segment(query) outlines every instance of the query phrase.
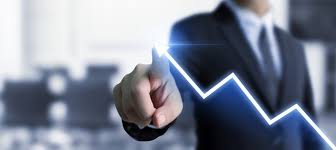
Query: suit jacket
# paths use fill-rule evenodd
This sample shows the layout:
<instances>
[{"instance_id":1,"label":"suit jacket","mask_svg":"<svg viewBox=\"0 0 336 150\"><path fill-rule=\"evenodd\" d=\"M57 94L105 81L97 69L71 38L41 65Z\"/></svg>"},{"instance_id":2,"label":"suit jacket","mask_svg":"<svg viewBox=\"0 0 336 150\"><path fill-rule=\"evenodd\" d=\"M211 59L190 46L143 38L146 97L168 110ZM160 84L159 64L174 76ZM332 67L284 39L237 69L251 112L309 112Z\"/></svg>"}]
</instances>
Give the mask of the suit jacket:
<instances>
[{"instance_id":1,"label":"suit jacket","mask_svg":"<svg viewBox=\"0 0 336 150\"><path fill-rule=\"evenodd\" d=\"M214 12L195 15L182 20L175 24L172 29L170 43L172 46L170 53L191 76L205 89L206 89L232 72L235 72L253 94L256 99L262 106L271 116L271 117L292 105L297 103L307 111L311 117L315 117L312 92L310 83L302 45L290 35L277 27L274 28L279 45L283 65L283 71L280 81L277 101L271 101L268 94L265 89L268 88L264 80L265 74L263 74L255 56L244 35L234 15L228 7L223 2ZM258 117L257 113L247 104L246 97L242 96L235 88L234 84L229 83L227 87L208 98L207 102L199 102L199 96L195 95L193 98L195 105L194 111L196 123L197 143L197 149L224 149L231 150L246 149L269 150L292 149L294 150L321 149L321 140L297 117L283 121L274 126L270 127ZM129 135L138 140L152 140L165 133L171 124L163 129L157 129L145 128L141 130L132 124L124 122L124 128ZM170 67L181 92L192 90L174 67ZM245 99L244 103L237 99Z\"/></svg>"}]
</instances>

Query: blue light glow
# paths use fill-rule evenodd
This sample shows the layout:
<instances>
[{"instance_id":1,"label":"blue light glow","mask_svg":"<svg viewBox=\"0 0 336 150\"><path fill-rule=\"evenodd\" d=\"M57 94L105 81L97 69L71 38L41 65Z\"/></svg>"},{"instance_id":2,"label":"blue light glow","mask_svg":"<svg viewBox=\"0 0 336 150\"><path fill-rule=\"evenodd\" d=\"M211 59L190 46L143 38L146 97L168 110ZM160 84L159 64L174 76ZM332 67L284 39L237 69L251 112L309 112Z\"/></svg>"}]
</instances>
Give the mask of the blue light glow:
<instances>
[{"instance_id":1,"label":"blue light glow","mask_svg":"<svg viewBox=\"0 0 336 150\"><path fill-rule=\"evenodd\" d=\"M305 120L320 136L333 150L336 150L336 146L335 145L324 133L317 125L308 115L298 104L295 104L276 116L272 118L269 117L263 109L257 102L250 92L247 89L242 83L238 77L233 73L232 73L219 82L209 90L205 92L203 92L200 88L182 68L168 52L169 46L168 46L164 44L155 43L155 48L158 52L160 56L164 55L174 66L179 72L188 82L194 89L204 100L213 93L228 82L228 81L233 80L234 80L242 91L262 117L263 117L270 126L272 125L289 114L294 111L298 111Z\"/></svg>"}]
</instances>

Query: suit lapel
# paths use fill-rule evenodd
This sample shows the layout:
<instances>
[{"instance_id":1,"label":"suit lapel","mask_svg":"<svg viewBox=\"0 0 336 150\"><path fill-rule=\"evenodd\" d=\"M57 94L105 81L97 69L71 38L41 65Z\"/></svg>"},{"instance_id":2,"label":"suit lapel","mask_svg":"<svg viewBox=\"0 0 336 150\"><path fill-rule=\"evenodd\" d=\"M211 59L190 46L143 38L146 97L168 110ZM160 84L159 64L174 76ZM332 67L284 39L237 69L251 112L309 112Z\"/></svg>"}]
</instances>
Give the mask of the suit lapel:
<instances>
[{"instance_id":1,"label":"suit lapel","mask_svg":"<svg viewBox=\"0 0 336 150\"><path fill-rule=\"evenodd\" d=\"M301 67L298 67L296 62L295 47L288 42L286 42L286 40L285 36L281 31L279 28L275 28L275 33L277 37L278 41L279 49L281 50L282 58L283 70L281 84L279 88L280 89L278 95L279 95L278 100L279 104L278 105L278 109L281 109L285 107L293 101L290 96L289 96L292 91L291 90L293 89L293 85L296 85L299 80L297 75L298 75L300 70L298 69Z\"/></svg>"},{"instance_id":2,"label":"suit lapel","mask_svg":"<svg viewBox=\"0 0 336 150\"><path fill-rule=\"evenodd\" d=\"M271 112L275 110L276 104L271 102L267 101L268 97L269 97L264 88L266 88L264 82L264 75L261 70L260 66L254 53L243 33L241 29L239 24L234 15L227 6L223 3L219 7L215 12L214 14L216 18L220 21L219 27L222 32L222 34L224 37L228 42L238 53L242 60L247 71L252 77L252 82L256 85L256 89L252 89L257 92L254 94L260 93L259 97L262 102L263 100L263 105L268 108Z\"/></svg>"}]
</instances>

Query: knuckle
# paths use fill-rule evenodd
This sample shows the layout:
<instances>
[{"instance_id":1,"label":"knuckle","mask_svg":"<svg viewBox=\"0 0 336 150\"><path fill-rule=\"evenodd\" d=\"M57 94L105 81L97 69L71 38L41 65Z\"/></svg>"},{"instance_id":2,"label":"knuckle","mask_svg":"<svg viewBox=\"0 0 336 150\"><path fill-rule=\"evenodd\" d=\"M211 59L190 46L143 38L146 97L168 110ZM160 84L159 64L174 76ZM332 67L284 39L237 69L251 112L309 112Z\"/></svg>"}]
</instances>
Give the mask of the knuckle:
<instances>
[{"instance_id":1,"label":"knuckle","mask_svg":"<svg viewBox=\"0 0 336 150\"><path fill-rule=\"evenodd\" d=\"M120 109L121 99L122 98L118 99L120 98L115 98L114 101L115 101L115 105L117 109Z\"/></svg>"},{"instance_id":2,"label":"knuckle","mask_svg":"<svg viewBox=\"0 0 336 150\"><path fill-rule=\"evenodd\" d=\"M135 72L137 72L144 68L144 65L142 64L137 64L134 69Z\"/></svg>"},{"instance_id":3,"label":"knuckle","mask_svg":"<svg viewBox=\"0 0 336 150\"><path fill-rule=\"evenodd\" d=\"M119 98L119 94L120 86L119 84L117 85L113 88L112 95L113 95L114 99L118 99Z\"/></svg>"},{"instance_id":4,"label":"knuckle","mask_svg":"<svg viewBox=\"0 0 336 150\"><path fill-rule=\"evenodd\" d=\"M147 111L144 111L142 115L139 116L142 118L139 118L143 121L146 121L151 118L154 113L154 112L150 110L145 110Z\"/></svg>"},{"instance_id":5,"label":"knuckle","mask_svg":"<svg viewBox=\"0 0 336 150\"><path fill-rule=\"evenodd\" d=\"M141 121L146 121L150 119L154 113L154 111L149 109L142 109L139 107L132 107L135 109L129 112L136 113L137 119Z\"/></svg>"},{"instance_id":6,"label":"knuckle","mask_svg":"<svg viewBox=\"0 0 336 150\"><path fill-rule=\"evenodd\" d=\"M133 113L137 114L134 116L137 116L138 120L142 120L140 121L146 120L151 116L149 111L141 109L140 107L136 106L132 107L134 108L132 112ZM135 102L134 104L136 105Z\"/></svg>"},{"instance_id":7,"label":"knuckle","mask_svg":"<svg viewBox=\"0 0 336 150\"><path fill-rule=\"evenodd\" d=\"M131 89L131 93L135 96L137 96L142 93L145 92L146 86L145 82L142 80L138 81L136 81L134 85L133 85Z\"/></svg>"},{"instance_id":8,"label":"knuckle","mask_svg":"<svg viewBox=\"0 0 336 150\"><path fill-rule=\"evenodd\" d=\"M125 83L128 79L130 75L131 74L126 74L128 75L125 75L121 81L120 86L121 84L121 86L125 84Z\"/></svg>"},{"instance_id":9,"label":"knuckle","mask_svg":"<svg viewBox=\"0 0 336 150\"><path fill-rule=\"evenodd\" d=\"M134 69L133 72L135 74L143 74L147 72L149 68L149 65L147 64L137 64Z\"/></svg>"},{"instance_id":10,"label":"knuckle","mask_svg":"<svg viewBox=\"0 0 336 150\"><path fill-rule=\"evenodd\" d=\"M117 109L118 110L123 108L121 106L122 102L122 98L119 93L114 93L113 96L113 100L115 101L115 105Z\"/></svg>"}]
</instances>

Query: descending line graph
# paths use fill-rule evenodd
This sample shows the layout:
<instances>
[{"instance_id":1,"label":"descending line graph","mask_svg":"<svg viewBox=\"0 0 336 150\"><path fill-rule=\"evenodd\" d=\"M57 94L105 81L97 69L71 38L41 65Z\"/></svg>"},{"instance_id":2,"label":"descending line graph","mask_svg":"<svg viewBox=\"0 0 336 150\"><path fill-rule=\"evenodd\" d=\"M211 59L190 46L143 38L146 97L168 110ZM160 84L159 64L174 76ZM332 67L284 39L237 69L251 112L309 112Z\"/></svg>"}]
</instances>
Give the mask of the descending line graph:
<instances>
[{"instance_id":1,"label":"descending line graph","mask_svg":"<svg viewBox=\"0 0 336 150\"><path fill-rule=\"evenodd\" d=\"M184 78L193 88L203 99L205 99L209 96L227 83L232 80L236 82L236 83L248 99L263 118L271 126L289 114L295 111L299 112L300 114L304 119L318 134L333 150L336 150L336 146L335 145L325 134L318 126L301 107L297 104L295 104L276 116L272 118L269 117L263 109L258 103L253 96L243 84L239 78L233 73L232 73L226 77L216 84L211 88L208 91L204 92L203 91L192 79L168 52L169 46L162 44L156 43L155 48L159 55L161 57L165 56L170 62L179 72Z\"/></svg>"}]
</instances>

